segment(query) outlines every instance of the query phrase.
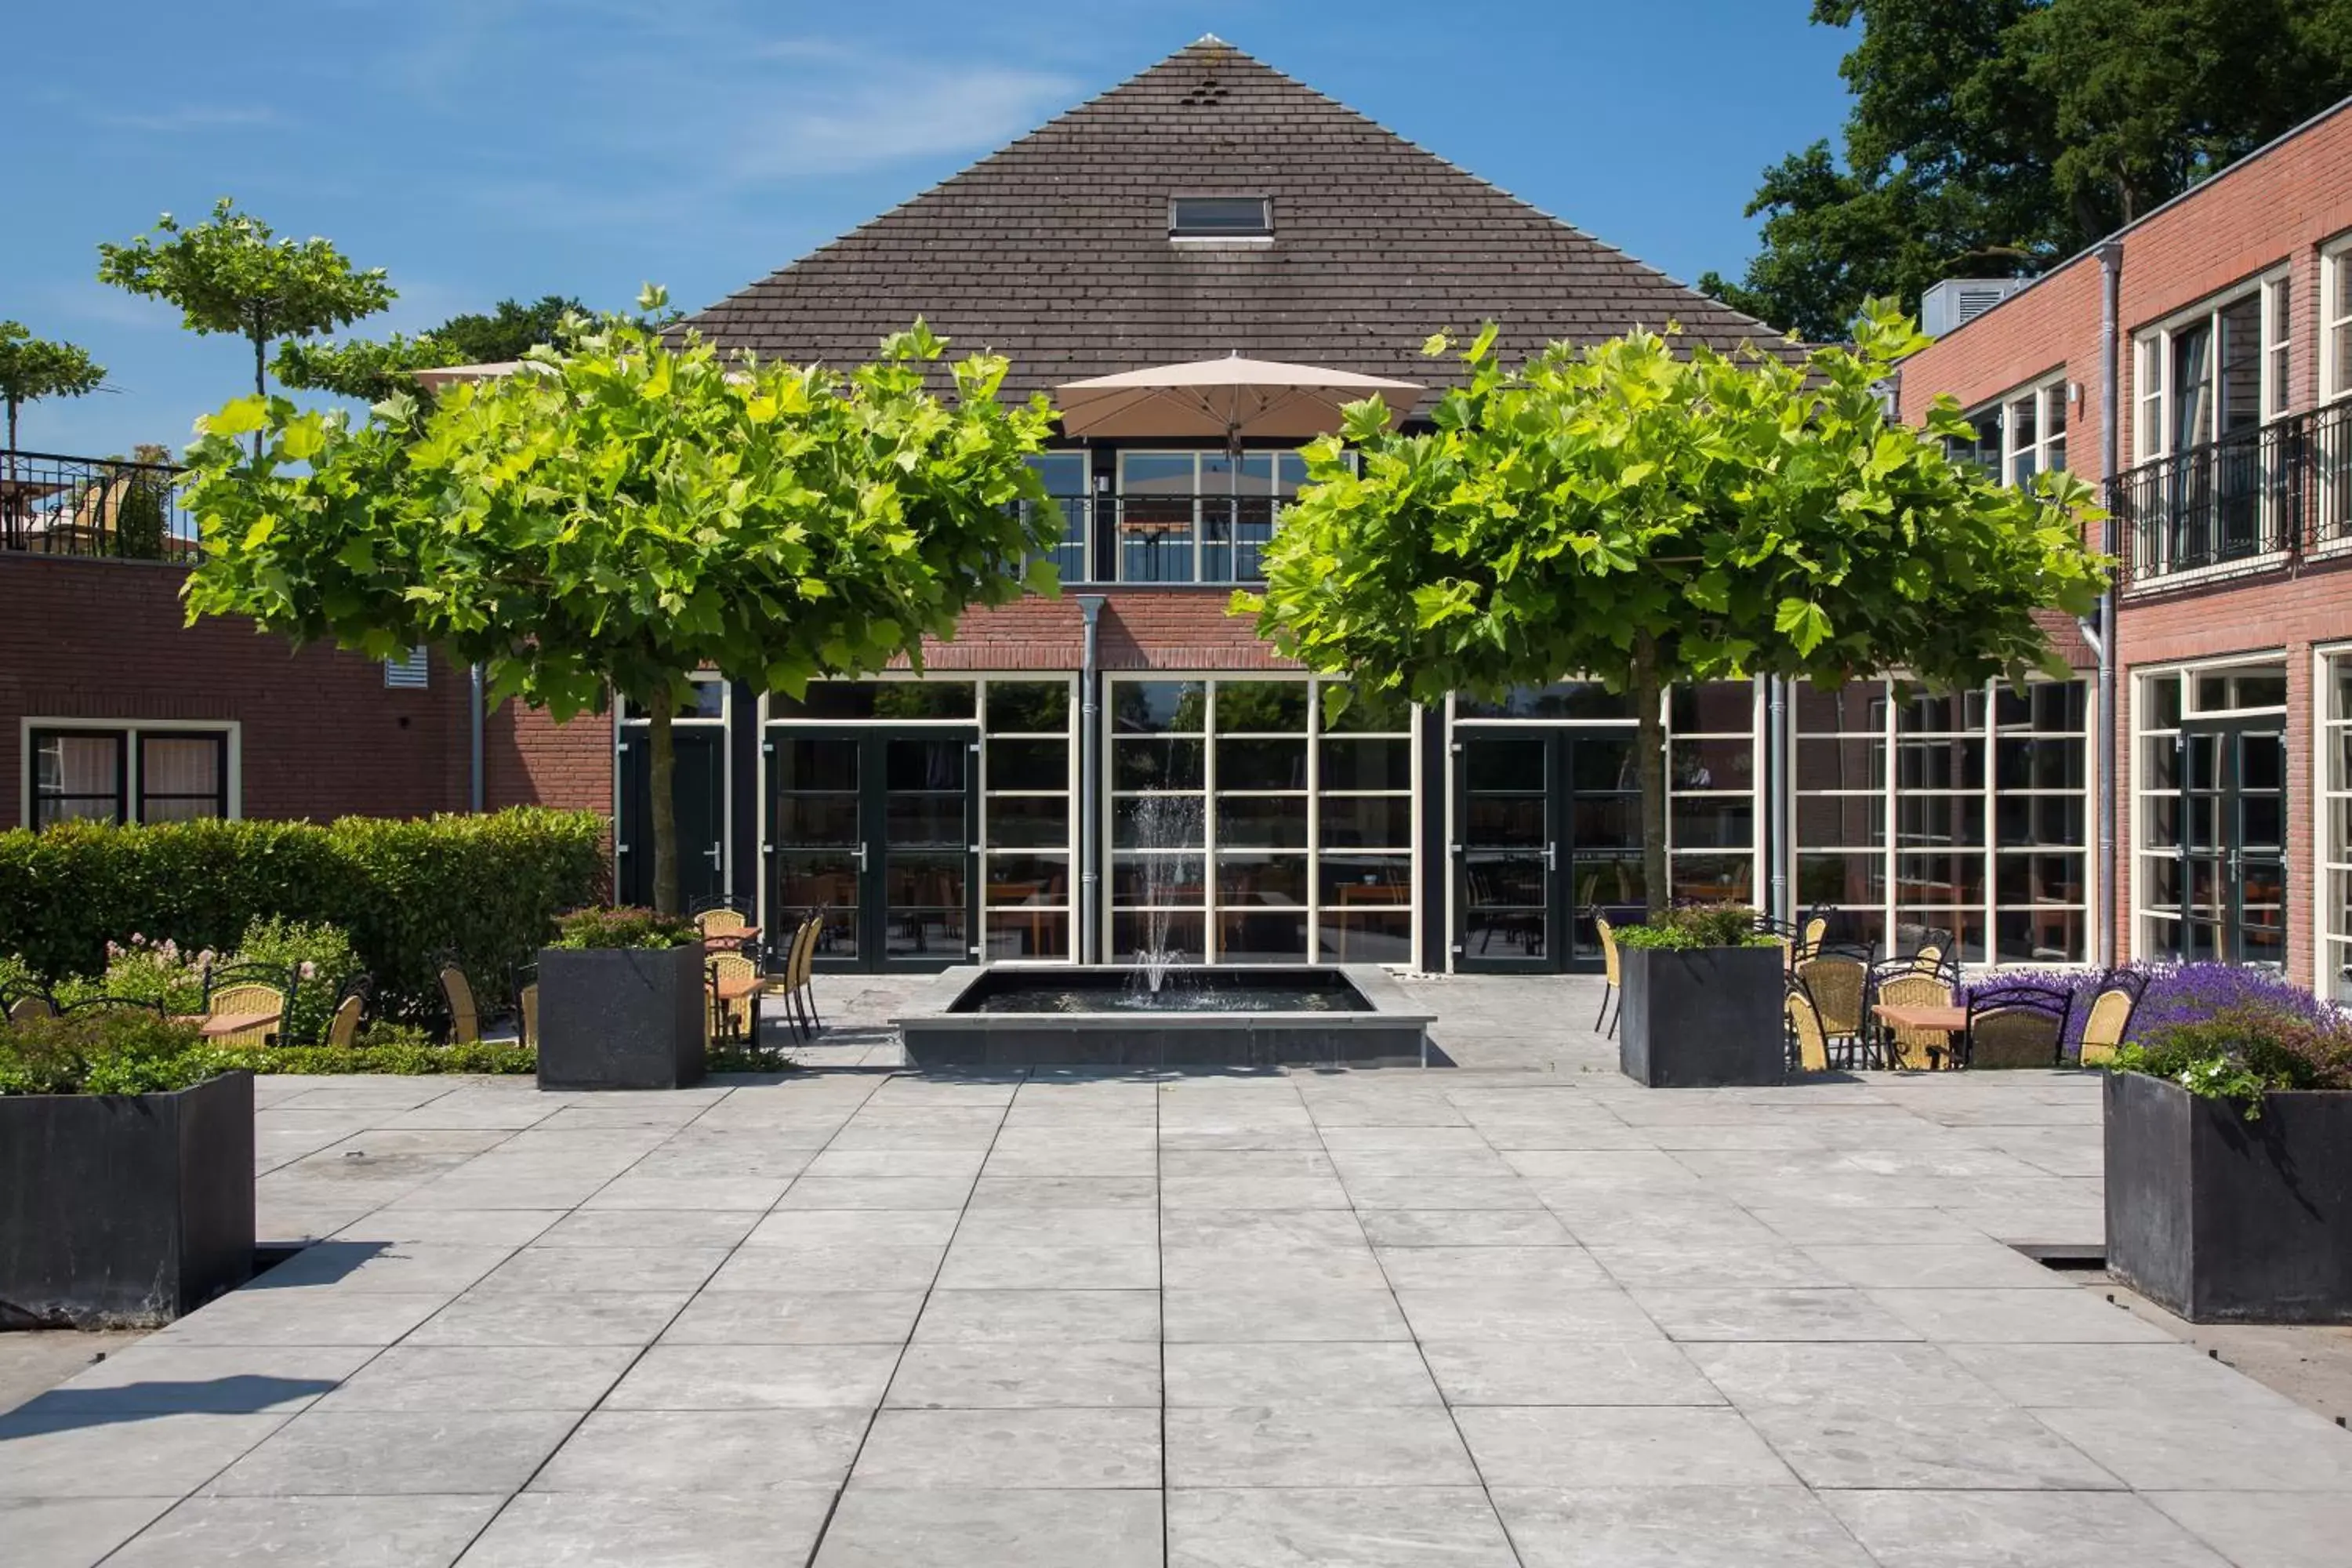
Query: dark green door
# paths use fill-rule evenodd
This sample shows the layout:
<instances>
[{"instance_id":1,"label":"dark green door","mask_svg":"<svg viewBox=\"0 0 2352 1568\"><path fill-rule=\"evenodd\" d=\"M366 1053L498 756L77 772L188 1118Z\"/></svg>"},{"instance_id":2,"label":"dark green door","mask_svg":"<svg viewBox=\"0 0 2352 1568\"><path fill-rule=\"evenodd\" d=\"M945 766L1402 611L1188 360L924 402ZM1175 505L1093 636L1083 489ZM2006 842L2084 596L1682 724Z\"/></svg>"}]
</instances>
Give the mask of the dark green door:
<instances>
[{"instance_id":1,"label":"dark green door","mask_svg":"<svg viewBox=\"0 0 2352 1568\"><path fill-rule=\"evenodd\" d=\"M724 731L719 726L673 726L673 795L678 849L680 909L692 910L699 901L726 895ZM625 726L621 745L620 818L615 834L618 892L622 902L649 906L653 901L654 848L651 822L651 750L643 723Z\"/></svg>"},{"instance_id":2,"label":"dark green door","mask_svg":"<svg viewBox=\"0 0 2352 1568\"><path fill-rule=\"evenodd\" d=\"M2180 739L2182 930L2181 958L2283 966L2286 957L2286 885L2287 759L2284 731L2277 721L2186 721Z\"/></svg>"},{"instance_id":3,"label":"dark green door","mask_svg":"<svg viewBox=\"0 0 2352 1568\"><path fill-rule=\"evenodd\" d=\"M817 912L824 921L816 957L824 966L864 971L934 969L972 962L977 896L975 730L959 727L815 730L772 728L768 744L771 808L767 847L772 880L772 921L781 927Z\"/></svg>"},{"instance_id":4,"label":"dark green door","mask_svg":"<svg viewBox=\"0 0 2352 1568\"><path fill-rule=\"evenodd\" d=\"M1598 966L1601 954L1591 916L1597 910L1618 923L1640 919L1645 903L1641 859L1639 796L1630 731L1461 726L1455 729L1453 856L1455 863L1454 958L1458 971L1487 973L1551 973Z\"/></svg>"}]
</instances>

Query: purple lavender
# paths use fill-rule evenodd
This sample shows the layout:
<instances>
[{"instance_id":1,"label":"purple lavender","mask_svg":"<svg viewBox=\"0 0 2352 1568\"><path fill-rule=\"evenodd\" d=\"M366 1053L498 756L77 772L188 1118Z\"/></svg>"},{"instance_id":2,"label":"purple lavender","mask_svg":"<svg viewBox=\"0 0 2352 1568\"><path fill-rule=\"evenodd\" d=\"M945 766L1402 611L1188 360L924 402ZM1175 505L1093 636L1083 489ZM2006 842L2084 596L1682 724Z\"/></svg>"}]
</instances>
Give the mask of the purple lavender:
<instances>
[{"instance_id":1,"label":"purple lavender","mask_svg":"<svg viewBox=\"0 0 2352 1568\"><path fill-rule=\"evenodd\" d=\"M2147 978L2147 985L2131 1019L2130 1033L2135 1037L2165 1025L2200 1021L2227 1008L2252 1006L2315 1022L2342 1020L2347 1014L2271 969L2207 961L2189 963L2134 963L2123 967ZM2042 970L2005 968L1966 982L1958 988L1958 999L1964 1004L1972 997L1997 995L2005 989L2026 985L2065 991L2072 996L2064 1043L2070 1051L2077 1049L2091 1003L2107 980L2105 972L2095 969Z\"/></svg>"}]
</instances>

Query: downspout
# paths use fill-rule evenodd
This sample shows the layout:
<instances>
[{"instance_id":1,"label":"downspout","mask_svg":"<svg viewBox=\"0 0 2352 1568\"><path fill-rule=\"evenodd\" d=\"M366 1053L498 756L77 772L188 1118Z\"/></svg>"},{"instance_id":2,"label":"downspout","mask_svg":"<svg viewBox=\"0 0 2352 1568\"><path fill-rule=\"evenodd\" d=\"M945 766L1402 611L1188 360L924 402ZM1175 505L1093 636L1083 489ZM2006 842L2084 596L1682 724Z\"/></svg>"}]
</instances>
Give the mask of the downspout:
<instances>
[{"instance_id":1,"label":"downspout","mask_svg":"<svg viewBox=\"0 0 2352 1568\"><path fill-rule=\"evenodd\" d=\"M1105 596L1091 594L1076 595L1082 616L1080 793L1076 816L1079 875L1079 931L1076 950L1079 963L1095 963L1099 958L1098 910L1097 827L1100 765L1098 723L1098 622Z\"/></svg>"},{"instance_id":2,"label":"downspout","mask_svg":"<svg viewBox=\"0 0 2352 1568\"><path fill-rule=\"evenodd\" d=\"M1767 808L1763 847L1769 858L1769 891L1767 912L1772 920L1793 921L1788 887L1790 824L1789 761L1787 751L1786 682L1778 676L1765 677L1768 713L1766 794Z\"/></svg>"},{"instance_id":3,"label":"downspout","mask_svg":"<svg viewBox=\"0 0 2352 1568\"><path fill-rule=\"evenodd\" d=\"M2113 571L2101 595L2099 635L2096 640L2099 718L2098 792L2098 963L2112 968L2117 960L2119 808L2118 590ZM2112 559L2120 559L2121 527L2115 505L2120 443L2119 289L2125 247L2111 238L2095 248L2102 271L2100 343L2101 407L2100 464L2107 507L2103 526L2103 552Z\"/></svg>"},{"instance_id":4,"label":"downspout","mask_svg":"<svg viewBox=\"0 0 2352 1568\"><path fill-rule=\"evenodd\" d=\"M468 807L476 815L485 812L485 763L484 675L482 666L478 662L469 668L469 746L470 766Z\"/></svg>"}]
</instances>

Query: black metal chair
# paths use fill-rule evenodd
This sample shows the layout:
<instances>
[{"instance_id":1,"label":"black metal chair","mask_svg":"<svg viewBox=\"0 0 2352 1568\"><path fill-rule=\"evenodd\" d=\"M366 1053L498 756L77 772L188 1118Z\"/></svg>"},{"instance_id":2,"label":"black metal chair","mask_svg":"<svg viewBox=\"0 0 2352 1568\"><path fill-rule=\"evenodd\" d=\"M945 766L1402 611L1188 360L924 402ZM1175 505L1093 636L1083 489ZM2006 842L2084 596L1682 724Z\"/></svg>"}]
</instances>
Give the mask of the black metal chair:
<instances>
[{"instance_id":1,"label":"black metal chair","mask_svg":"<svg viewBox=\"0 0 2352 1568\"><path fill-rule=\"evenodd\" d=\"M0 988L0 1022L13 1024L36 1018L56 1016L60 1011L55 997L45 989L35 986Z\"/></svg>"},{"instance_id":2,"label":"black metal chair","mask_svg":"<svg viewBox=\"0 0 2352 1568\"><path fill-rule=\"evenodd\" d=\"M2058 1067L2061 1063L2063 1041L2074 1001L2072 991L2022 983L1998 984L1969 996L1966 1026L1960 1047L1965 1066L1988 1068Z\"/></svg>"},{"instance_id":3,"label":"black metal chair","mask_svg":"<svg viewBox=\"0 0 2352 1568\"><path fill-rule=\"evenodd\" d=\"M126 1010L152 1012L160 1017L167 1016L162 1000L111 994L100 994L80 998L57 1007L58 1016L69 1016L79 1013Z\"/></svg>"}]
</instances>

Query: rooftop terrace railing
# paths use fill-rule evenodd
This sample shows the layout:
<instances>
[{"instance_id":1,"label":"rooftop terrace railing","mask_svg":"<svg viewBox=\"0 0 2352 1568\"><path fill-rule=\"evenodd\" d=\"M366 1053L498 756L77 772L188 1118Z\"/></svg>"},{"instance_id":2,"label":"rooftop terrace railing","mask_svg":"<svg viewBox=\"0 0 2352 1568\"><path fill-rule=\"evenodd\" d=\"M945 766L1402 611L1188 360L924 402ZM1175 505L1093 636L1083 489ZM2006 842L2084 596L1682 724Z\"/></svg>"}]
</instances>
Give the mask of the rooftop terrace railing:
<instances>
[{"instance_id":1,"label":"rooftop terrace railing","mask_svg":"<svg viewBox=\"0 0 2352 1568\"><path fill-rule=\"evenodd\" d=\"M16 552L154 560L192 560L197 552L196 530L176 490L182 470L171 465L117 458L97 458L0 448L0 550Z\"/></svg>"},{"instance_id":2,"label":"rooftop terrace railing","mask_svg":"<svg viewBox=\"0 0 2352 1568\"><path fill-rule=\"evenodd\" d=\"M2122 529L2124 587L2142 592L2280 569L2301 557L2352 544L2352 402L2276 419L2123 471L2109 485L2109 503Z\"/></svg>"}]
</instances>

